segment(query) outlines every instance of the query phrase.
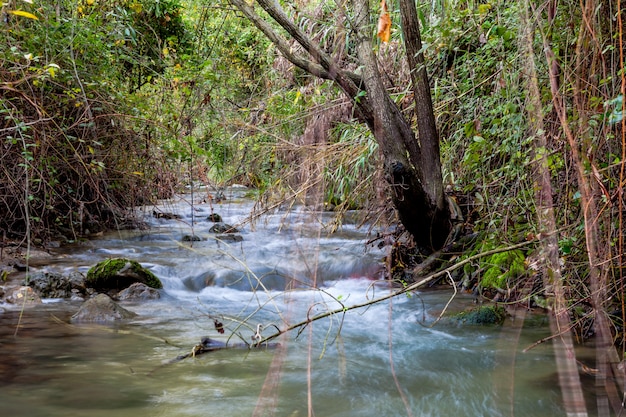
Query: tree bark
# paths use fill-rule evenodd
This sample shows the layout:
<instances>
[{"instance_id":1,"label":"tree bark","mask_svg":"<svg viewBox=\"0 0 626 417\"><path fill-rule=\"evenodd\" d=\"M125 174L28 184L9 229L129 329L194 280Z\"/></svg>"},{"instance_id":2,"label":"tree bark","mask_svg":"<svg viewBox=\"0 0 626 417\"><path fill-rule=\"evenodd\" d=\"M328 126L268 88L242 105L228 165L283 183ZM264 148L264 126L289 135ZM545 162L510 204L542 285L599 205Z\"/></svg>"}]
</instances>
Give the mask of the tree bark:
<instances>
[{"instance_id":1,"label":"tree bark","mask_svg":"<svg viewBox=\"0 0 626 417\"><path fill-rule=\"evenodd\" d=\"M547 154L548 145L544 126L544 120L533 46L534 36L534 28L529 13L530 6L527 2L522 5L521 19L522 25L522 66L526 80L528 95L527 104L530 132L534 138L534 147L533 170L538 227L541 234L539 253L545 293L552 296L550 327L553 334L559 334L552 341L564 405L567 416L583 417L588 415L577 365L571 326L558 252L558 236L554 209L553 192Z\"/></svg>"},{"instance_id":2,"label":"tree bark","mask_svg":"<svg viewBox=\"0 0 626 417\"><path fill-rule=\"evenodd\" d=\"M357 52L359 61L363 66L363 81L368 98L372 102L374 125L372 131L383 154L386 178L391 188L391 197L402 223L413 236L416 243L423 250L428 252L443 247L450 230L449 212L444 199L438 141L433 118L434 138L431 131L422 138L424 143L433 139L437 141L436 145L429 144L425 146L417 141L408 121L401 113L396 104L392 101L383 84L371 43L370 18L367 0L353 0L353 7L355 14L355 27L357 38ZM416 107L428 108L430 102L430 92L426 84L428 103L416 102ZM424 149L432 150L437 149L436 155L424 153ZM432 103L429 110L432 114ZM424 85L417 88L422 90ZM438 171L433 175L432 170Z\"/></svg>"},{"instance_id":3,"label":"tree bark","mask_svg":"<svg viewBox=\"0 0 626 417\"><path fill-rule=\"evenodd\" d=\"M439 140L430 91L430 87L423 52L417 12L414 0L400 0L400 9L402 28L404 35L404 40L413 87L415 102L420 104L415 106L420 152L419 151L420 161L413 161L415 165L423 171L424 182L428 184L442 184ZM426 191L439 210L445 210L446 201L442 187L434 187Z\"/></svg>"},{"instance_id":4,"label":"tree bark","mask_svg":"<svg viewBox=\"0 0 626 417\"><path fill-rule=\"evenodd\" d=\"M429 88L422 55L418 53L412 61L416 69L414 83L417 101L420 141L416 140L409 121L405 118L384 87L372 46L372 28L369 10L369 2L365 0L352 0L355 17L352 25L357 41L357 57L362 69L362 76L344 70L300 29L286 14L274 0L257 0L258 4L294 39L304 48L309 57L298 56L288 46L288 42L274 31L244 0L229 0L274 43L279 51L293 64L315 76L333 80L352 102L360 117L368 126L375 138L383 156L385 177L390 187L391 198L402 224L413 237L416 244L423 252L429 253L443 246L451 229L450 215L443 189L438 139ZM412 52L421 49L415 6L403 12L409 32L404 35Z\"/></svg>"},{"instance_id":5,"label":"tree bark","mask_svg":"<svg viewBox=\"0 0 626 417\"><path fill-rule=\"evenodd\" d=\"M574 118L568 114L567 103L559 87L558 62L549 37L543 37L544 54L549 68L548 74L553 106L568 144L580 194L580 203L584 220L585 246L589 264L589 299L594 313L594 331L596 358L596 391L597 415L602 416L609 416L611 406L616 414L620 414L623 409L621 394L623 387L618 391L615 384L624 380L624 372L618 364L620 360L613 345L611 328L606 312L605 305L607 298L609 261L605 251L608 245L600 240L600 227L603 217L598 205L599 198L596 180L588 174L590 166L594 171L593 150L589 136L590 128L588 114L593 107L589 102L590 91L597 87L586 77L585 71L591 63L589 60L601 55L596 43L592 40L595 25L593 15L597 9L597 3L593 1L581 3L583 17L575 51L576 72L569 76L576 79L573 90ZM580 80L584 80L584 89ZM572 127L577 127L576 133Z\"/></svg>"}]
</instances>

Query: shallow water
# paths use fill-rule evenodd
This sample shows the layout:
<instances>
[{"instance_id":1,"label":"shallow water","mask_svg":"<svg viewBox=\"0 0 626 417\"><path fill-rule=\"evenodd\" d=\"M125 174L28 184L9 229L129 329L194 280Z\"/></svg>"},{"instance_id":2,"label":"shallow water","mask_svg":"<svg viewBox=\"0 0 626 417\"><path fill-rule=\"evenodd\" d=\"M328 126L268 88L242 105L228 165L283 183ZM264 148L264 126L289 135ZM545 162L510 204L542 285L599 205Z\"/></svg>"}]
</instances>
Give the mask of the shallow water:
<instances>
[{"instance_id":1,"label":"shallow water","mask_svg":"<svg viewBox=\"0 0 626 417\"><path fill-rule=\"evenodd\" d=\"M252 205L237 192L229 194L227 203L214 207L227 223L241 226L244 242L229 244L216 241L204 219L211 210L205 205L191 207L189 196L166 204L162 209L182 214L180 222L147 217L151 230L111 234L72 249L64 249L48 268L85 271L99 260L118 255L134 259L151 268L164 284L163 297L157 301L122 304L139 315L135 320L112 326L68 325L68 318L80 305L64 301L48 302L39 308L0 313L1 392L2 415L17 416L306 416L310 407L316 416L546 416L563 415L551 347L547 343L522 354L523 349L549 332L544 326L527 327L520 333L512 327L471 327L443 321L431 326L451 295L444 291L425 291L324 319L283 336L280 349L228 350L209 353L168 365L170 360L189 351L204 335L230 342L250 341L257 323L265 324L264 335L328 310L356 304L385 294L389 290L378 283L382 253L378 248L364 248L369 235L348 223L340 233L328 236L321 227L329 215L301 210L289 216L278 210L252 224L245 222ZM194 234L208 240L191 244L179 242L184 234ZM215 318L226 326L225 334L219 334L214 327ZM455 305L466 305L472 301L460 295Z\"/></svg>"}]
</instances>

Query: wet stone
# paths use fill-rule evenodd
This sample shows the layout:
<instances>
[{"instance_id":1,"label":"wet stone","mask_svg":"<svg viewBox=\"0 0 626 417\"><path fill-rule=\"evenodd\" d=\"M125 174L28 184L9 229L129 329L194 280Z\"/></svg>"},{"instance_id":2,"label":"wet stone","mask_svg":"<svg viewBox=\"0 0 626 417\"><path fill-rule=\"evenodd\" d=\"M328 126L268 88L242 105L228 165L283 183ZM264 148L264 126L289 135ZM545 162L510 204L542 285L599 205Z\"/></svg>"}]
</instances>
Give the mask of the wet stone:
<instances>
[{"instance_id":1,"label":"wet stone","mask_svg":"<svg viewBox=\"0 0 626 417\"><path fill-rule=\"evenodd\" d=\"M71 318L71 322L97 322L101 323L112 322L135 317L137 314L127 310L117 304L108 296L104 294L99 294L83 303L77 312Z\"/></svg>"},{"instance_id":2,"label":"wet stone","mask_svg":"<svg viewBox=\"0 0 626 417\"><path fill-rule=\"evenodd\" d=\"M228 224L221 222L219 222L215 224L209 229L209 232L214 233L220 234L227 233L237 233L240 231L234 227Z\"/></svg>"},{"instance_id":3,"label":"wet stone","mask_svg":"<svg viewBox=\"0 0 626 417\"><path fill-rule=\"evenodd\" d=\"M121 301L136 300L152 300L160 298L160 292L157 290L146 285L138 282L133 284L128 288L121 291L117 294L117 299Z\"/></svg>"}]
</instances>

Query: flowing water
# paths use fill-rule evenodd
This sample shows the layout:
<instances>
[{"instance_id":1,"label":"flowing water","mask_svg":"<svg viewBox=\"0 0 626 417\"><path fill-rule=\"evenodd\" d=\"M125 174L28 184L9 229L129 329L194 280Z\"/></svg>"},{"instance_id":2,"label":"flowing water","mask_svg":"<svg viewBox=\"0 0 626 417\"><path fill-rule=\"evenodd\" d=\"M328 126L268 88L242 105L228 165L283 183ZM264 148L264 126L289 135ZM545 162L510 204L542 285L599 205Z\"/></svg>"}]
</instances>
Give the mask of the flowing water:
<instances>
[{"instance_id":1,"label":"flowing water","mask_svg":"<svg viewBox=\"0 0 626 417\"><path fill-rule=\"evenodd\" d=\"M69 317L81 303L50 299L42 306L22 312L9 309L0 315L1 373L0 416L128 417L159 416L306 416L310 410L317 416L563 416L550 344L543 344L523 354L521 350L547 334L545 326L527 326L520 332L509 325L502 328L462 326L446 320L431 326L452 294L441 291L424 291L323 319L282 336L280 349L222 350L168 364L171 359L189 352L202 336L233 342L250 342L257 323L265 325L263 336L326 311L361 303L390 291L378 282L382 250L366 246L367 232L347 221L337 233L328 235L323 227L332 217L300 208L289 212L276 210L252 222L246 222L253 203L243 198L243 191L231 190L225 202L214 207L226 223L239 226L244 241L231 243L216 240L206 219L210 211L207 203L192 205L189 194L155 209L175 212L182 216L178 221L152 218L152 206L145 211L150 230L114 233L57 253L48 269L85 271L101 259L126 256L150 268L165 284L161 300L122 304L139 315L133 320L117 325L68 325ZM193 235L206 240L182 243L184 235ZM215 318L224 324L226 332L220 335L214 325ZM455 306L471 303L467 296L458 296Z\"/></svg>"}]
</instances>

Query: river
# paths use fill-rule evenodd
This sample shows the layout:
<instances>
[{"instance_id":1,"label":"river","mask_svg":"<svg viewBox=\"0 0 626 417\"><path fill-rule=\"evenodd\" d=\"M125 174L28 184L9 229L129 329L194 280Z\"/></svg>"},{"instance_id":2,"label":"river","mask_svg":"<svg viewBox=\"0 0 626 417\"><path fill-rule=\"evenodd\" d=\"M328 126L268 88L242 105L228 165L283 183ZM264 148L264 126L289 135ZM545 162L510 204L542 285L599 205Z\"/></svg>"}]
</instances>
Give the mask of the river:
<instances>
[{"instance_id":1,"label":"river","mask_svg":"<svg viewBox=\"0 0 626 417\"><path fill-rule=\"evenodd\" d=\"M224 221L241 229L242 242L221 242L208 232L210 207L205 203L195 205L188 194L154 207L143 208L149 230L110 233L76 246L57 249L47 269L85 272L98 261L112 257L128 257L150 268L164 283L161 300L122 304L139 315L134 320L114 325L69 325L69 318L81 303L64 300L47 300L43 305L22 311L12 308L0 314L0 336L2 383L0 391L1 416L97 417L190 416L367 416L564 416L551 346L544 343L524 353L523 349L549 333L543 325L491 327L462 326L448 319L432 325L447 303L451 292L427 290L327 318L282 336L279 349L223 350L168 364L176 356L190 352L203 336L231 342L250 341L257 324L264 324L263 335L329 310L360 303L385 294L390 290L378 281L383 250L365 245L369 237L367 228L356 228L356 218L346 220L338 232L328 235L326 227L333 215L296 207L289 211L276 209L251 222L248 217L253 204L241 189L228 190L225 202L213 205ZM156 219L151 214L153 209L180 214L177 220ZM472 303L468 295L457 295L453 309ZM184 235L194 235L206 240L182 243ZM215 319L224 324L225 332L221 335L215 328Z\"/></svg>"}]
</instances>

